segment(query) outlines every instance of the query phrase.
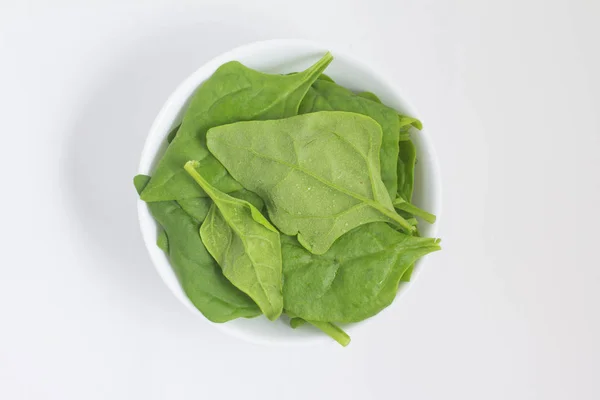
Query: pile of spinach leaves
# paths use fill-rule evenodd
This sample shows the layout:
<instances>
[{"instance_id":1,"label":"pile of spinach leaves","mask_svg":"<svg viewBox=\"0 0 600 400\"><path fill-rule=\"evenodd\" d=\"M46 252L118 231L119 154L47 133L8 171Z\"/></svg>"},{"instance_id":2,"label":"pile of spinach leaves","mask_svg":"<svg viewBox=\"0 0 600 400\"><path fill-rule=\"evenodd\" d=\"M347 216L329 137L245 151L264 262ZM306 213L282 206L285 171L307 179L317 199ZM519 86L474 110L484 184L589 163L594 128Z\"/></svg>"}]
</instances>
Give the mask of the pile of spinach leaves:
<instances>
[{"instance_id":1,"label":"pile of spinach leaves","mask_svg":"<svg viewBox=\"0 0 600 400\"><path fill-rule=\"evenodd\" d=\"M167 254L187 296L206 318L214 322L265 315L270 321L286 314L293 329L307 323L323 331L345 347L351 339L337 324L358 322L377 314L394 300L400 282L409 280L416 259L440 249L438 239L420 237L417 228L418 218L429 223L435 222L435 216L412 204L416 150L410 134L422 128L419 121L384 105L374 93L355 93L337 84L323 72L333 58L328 53L305 71L285 75L265 74L246 67L238 62L225 63L196 90L181 123L168 134L169 145L152 176L137 175L134 179L136 189L160 227L157 244Z\"/></svg>"}]
</instances>

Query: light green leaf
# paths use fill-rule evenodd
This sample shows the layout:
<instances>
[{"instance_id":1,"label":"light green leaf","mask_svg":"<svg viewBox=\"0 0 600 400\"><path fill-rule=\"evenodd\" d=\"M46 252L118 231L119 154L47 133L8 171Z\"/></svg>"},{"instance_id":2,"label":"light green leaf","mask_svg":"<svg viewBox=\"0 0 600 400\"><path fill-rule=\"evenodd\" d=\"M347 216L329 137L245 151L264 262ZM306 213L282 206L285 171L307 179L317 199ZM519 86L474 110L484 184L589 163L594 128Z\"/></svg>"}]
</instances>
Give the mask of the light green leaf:
<instances>
[{"instance_id":1,"label":"light green leaf","mask_svg":"<svg viewBox=\"0 0 600 400\"><path fill-rule=\"evenodd\" d=\"M399 142L400 122L397 112L393 109L379 103L355 94L342 86L330 82L318 80L313 84L300 105L299 114L311 113L321 111L343 111L352 112L368 116L374 119L382 127L382 141L380 152L381 178L386 187L391 199L395 198L397 190L397 163Z\"/></svg>"},{"instance_id":2,"label":"light green leaf","mask_svg":"<svg viewBox=\"0 0 600 400\"><path fill-rule=\"evenodd\" d=\"M253 205L253 206L261 212L264 208L264 202L257 194L245 189L242 189L237 191L229 193L228 194L233 197L246 201Z\"/></svg>"},{"instance_id":3,"label":"light green leaf","mask_svg":"<svg viewBox=\"0 0 600 400\"><path fill-rule=\"evenodd\" d=\"M410 282L414 268L414 264L410 266L402 276L400 280L402 282Z\"/></svg>"},{"instance_id":4,"label":"light green leaf","mask_svg":"<svg viewBox=\"0 0 600 400\"><path fill-rule=\"evenodd\" d=\"M382 103L378 96L373 93L368 91L364 91L364 92L357 93L357 96L359 96L377 103Z\"/></svg>"},{"instance_id":5,"label":"light green leaf","mask_svg":"<svg viewBox=\"0 0 600 400\"><path fill-rule=\"evenodd\" d=\"M283 308L282 285L282 269L281 248L279 233L251 203L230 196L211 186L196 170L199 166L197 162L191 161L185 165L185 169L212 199L214 203L200 229L200 235L204 244L210 253L217 261L230 282L253 299L268 319L275 320L280 316Z\"/></svg>"},{"instance_id":6,"label":"light green leaf","mask_svg":"<svg viewBox=\"0 0 600 400\"><path fill-rule=\"evenodd\" d=\"M208 197L198 197L194 198L184 199L178 200L179 205L191 216L200 222L204 221L212 204L212 200ZM245 189L241 189L237 191L228 194L232 196L249 202L261 211L264 207L264 203L259 196Z\"/></svg>"},{"instance_id":7,"label":"light green leaf","mask_svg":"<svg viewBox=\"0 0 600 400\"><path fill-rule=\"evenodd\" d=\"M320 254L326 252L336 239L357 226L376 221L392 222L410 232L416 229L395 212L387 191L380 178L379 155L381 143L381 128L373 119L359 114L344 112L317 112L280 120L243 122L214 128L208 132L208 147L236 180L265 200L271 221L283 234L298 235L298 240L313 253Z\"/></svg>"},{"instance_id":8,"label":"light green leaf","mask_svg":"<svg viewBox=\"0 0 600 400\"><path fill-rule=\"evenodd\" d=\"M422 124L418 119L399 114L399 120L401 130L406 130L412 126L413 127L419 130L422 130L423 128Z\"/></svg>"}]
</instances>

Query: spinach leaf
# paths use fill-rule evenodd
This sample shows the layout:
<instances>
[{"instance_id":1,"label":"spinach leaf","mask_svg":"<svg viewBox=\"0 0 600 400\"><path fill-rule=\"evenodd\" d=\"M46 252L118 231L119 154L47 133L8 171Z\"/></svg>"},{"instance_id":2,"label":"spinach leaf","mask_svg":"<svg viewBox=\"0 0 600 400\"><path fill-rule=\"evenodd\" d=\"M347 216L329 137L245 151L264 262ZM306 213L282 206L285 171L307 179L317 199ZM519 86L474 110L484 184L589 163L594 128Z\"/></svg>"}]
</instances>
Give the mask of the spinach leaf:
<instances>
[{"instance_id":1,"label":"spinach leaf","mask_svg":"<svg viewBox=\"0 0 600 400\"><path fill-rule=\"evenodd\" d=\"M207 197L195 197L191 198L181 199L177 201L181 208L192 217L200 223L204 221L213 202ZM169 132L167 139L168 143L170 144L176 135L181 125L181 123L174 128ZM162 240L160 236L158 238Z\"/></svg>"},{"instance_id":2,"label":"spinach leaf","mask_svg":"<svg viewBox=\"0 0 600 400\"><path fill-rule=\"evenodd\" d=\"M179 206L191 216L200 222L204 221L212 204L212 200L208 197L197 197L193 198L178 200ZM247 201L253 205L259 210L264 209L264 203L258 195L245 189L241 189L237 191L229 193L230 196Z\"/></svg>"},{"instance_id":3,"label":"spinach leaf","mask_svg":"<svg viewBox=\"0 0 600 400\"><path fill-rule=\"evenodd\" d=\"M379 156L382 135L380 126L371 118L353 113L336 111L311 113L281 120L241 122L211 129L207 134L208 147L215 156L243 186L256 193L265 201L272 222L284 234L297 236L302 245L315 254L325 253L336 239L353 228L369 222L380 221L392 222L410 232L414 230L413 226L395 212L389 196L380 176Z\"/></svg>"},{"instance_id":4,"label":"spinach leaf","mask_svg":"<svg viewBox=\"0 0 600 400\"><path fill-rule=\"evenodd\" d=\"M418 119L400 114L398 114L400 125L401 133L406 130L411 126L412 126L419 130L422 130L422 123ZM379 97L375 93L367 91L357 93L357 96L359 96L377 103L383 104Z\"/></svg>"},{"instance_id":5,"label":"spinach leaf","mask_svg":"<svg viewBox=\"0 0 600 400\"><path fill-rule=\"evenodd\" d=\"M200 171L212 185L225 192L231 192L241 189L240 184L233 179L222 166L206 149L206 133L209 128L238 121L282 118L296 115L301 101L310 86L332 60L331 54L327 53L321 60L303 72L292 75L283 75L265 74L248 68L236 61L229 62L219 67L216 72L199 87L193 96L177 134L159 163L153 177L141 196L142 200L150 202L182 199L207 196L182 168L188 160L196 160L200 162Z\"/></svg>"},{"instance_id":6,"label":"spinach leaf","mask_svg":"<svg viewBox=\"0 0 600 400\"><path fill-rule=\"evenodd\" d=\"M410 282L414 268L414 264L412 264L406 271L402 276L400 280L402 282Z\"/></svg>"},{"instance_id":7,"label":"spinach leaf","mask_svg":"<svg viewBox=\"0 0 600 400\"><path fill-rule=\"evenodd\" d=\"M260 315L260 310L256 305L247 295L240 291L225 278L220 268L207 251L202 242L198 233L199 223L185 212L175 201L149 203L148 205L153 216L166 232L169 239L169 253L171 265L176 273L187 296L206 318L214 322L224 322L241 317L254 317ZM139 194L151 178L143 175L137 175L133 180Z\"/></svg>"},{"instance_id":8,"label":"spinach leaf","mask_svg":"<svg viewBox=\"0 0 600 400\"><path fill-rule=\"evenodd\" d=\"M393 203L396 208L403 211L422 218L429 223L434 223L437 217L409 203L412 198L414 183L414 170L416 162L416 150L414 145L410 139L410 134L407 129L412 126L418 129L422 129L422 125L420 121L413 118L400 115L401 127L401 136L405 134L408 138L406 143L400 142L400 149L398 163L398 193L399 197L395 199ZM401 282L410 282L414 268L413 263L401 277ZM414 233L418 236L418 231Z\"/></svg>"},{"instance_id":9,"label":"spinach leaf","mask_svg":"<svg viewBox=\"0 0 600 400\"><path fill-rule=\"evenodd\" d=\"M344 111L357 113L371 117L381 125L383 136L380 151L381 177L392 199L396 197L397 187L397 164L399 144L400 121L397 112L391 108L360 96L341 86L331 82L317 80L308 92L300 105L299 114L310 113L320 111Z\"/></svg>"},{"instance_id":10,"label":"spinach leaf","mask_svg":"<svg viewBox=\"0 0 600 400\"><path fill-rule=\"evenodd\" d=\"M214 203L200 229L200 235L205 246L221 267L226 278L234 285L252 298L268 319L275 320L280 316L283 308L282 285L282 263L279 233L257 209L248 202L229 196L210 185L196 170L199 166L198 162L190 161L185 165L185 169L212 199Z\"/></svg>"},{"instance_id":11,"label":"spinach leaf","mask_svg":"<svg viewBox=\"0 0 600 400\"><path fill-rule=\"evenodd\" d=\"M416 149L412 141L399 141L399 154L397 162L398 191L398 195L403 199L410 202L412 199L414 184L414 172L416 160Z\"/></svg>"},{"instance_id":12,"label":"spinach leaf","mask_svg":"<svg viewBox=\"0 0 600 400\"><path fill-rule=\"evenodd\" d=\"M204 197L195 197L197 198L182 199L177 201L181 208L192 217L201 223L204 221L210 209L212 202L210 198Z\"/></svg>"},{"instance_id":13,"label":"spinach leaf","mask_svg":"<svg viewBox=\"0 0 600 400\"><path fill-rule=\"evenodd\" d=\"M431 224L435 223L436 216L408 202L399 196L398 198L394 200L393 204L396 209L402 210L413 215L421 218Z\"/></svg>"},{"instance_id":14,"label":"spinach leaf","mask_svg":"<svg viewBox=\"0 0 600 400\"><path fill-rule=\"evenodd\" d=\"M419 130L422 130L423 128L422 124L418 119L399 114L399 121L401 130L406 130L412 126L413 127Z\"/></svg>"},{"instance_id":15,"label":"spinach leaf","mask_svg":"<svg viewBox=\"0 0 600 400\"><path fill-rule=\"evenodd\" d=\"M282 246L284 281L284 308L294 315L308 321L337 322L357 322L373 316L389 305L395 297L400 279L409 267L421 256L440 249L438 240L411 236L398 232L385 223L371 223L354 229L337 240L328 252L319 256L314 255L307 251L293 237L281 236Z\"/></svg>"},{"instance_id":16,"label":"spinach leaf","mask_svg":"<svg viewBox=\"0 0 600 400\"><path fill-rule=\"evenodd\" d=\"M416 162L416 149L414 144L410 139L410 128L422 129L422 123L417 119L399 114L400 127L399 144L399 150L397 163L398 191L399 197L410 203L412 200L414 185L414 174Z\"/></svg>"},{"instance_id":17,"label":"spinach leaf","mask_svg":"<svg viewBox=\"0 0 600 400\"><path fill-rule=\"evenodd\" d=\"M162 250L168 255L169 253L169 247L168 238L166 233L163 228L159 233L157 239L157 246Z\"/></svg>"},{"instance_id":18,"label":"spinach leaf","mask_svg":"<svg viewBox=\"0 0 600 400\"><path fill-rule=\"evenodd\" d=\"M364 92L357 93L357 96L362 97L366 99L370 100L374 102L382 104L382 103L378 96L373 93L368 91L364 91Z\"/></svg>"},{"instance_id":19,"label":"spinach leaf","mask_svg":"<svg viewBox=\"0 0 600 400\"><path fill-rule=\"evenodd\" d=\"M257 194L250 191L246 189L241 189L234 192L229 193L229 195L238 199L243 200L253 205L257 210L262 211L264 208L264 202Z\"/></svg>"},{"instance_id":20,"label":"spinach leaf","mask_svg":"<svg viewBox=\"0 0 600 400\"><path fill-rule=\"evenodd\" d=\"M179 124L170 131L167 137L167 142L170 144L174 139L181 125L182 124Z\"/></svg>"},{"instance_id":21,"label":"spinach leaf","mask_svg":"<svg viewBox=\"0 0 600 400\"><path fill-rule=\"evenodd\" d=\"M322 80L334 83L334 80L329 76L324 73L322 73L318 78L318 80Z\"/></svg>"}]
</instances>

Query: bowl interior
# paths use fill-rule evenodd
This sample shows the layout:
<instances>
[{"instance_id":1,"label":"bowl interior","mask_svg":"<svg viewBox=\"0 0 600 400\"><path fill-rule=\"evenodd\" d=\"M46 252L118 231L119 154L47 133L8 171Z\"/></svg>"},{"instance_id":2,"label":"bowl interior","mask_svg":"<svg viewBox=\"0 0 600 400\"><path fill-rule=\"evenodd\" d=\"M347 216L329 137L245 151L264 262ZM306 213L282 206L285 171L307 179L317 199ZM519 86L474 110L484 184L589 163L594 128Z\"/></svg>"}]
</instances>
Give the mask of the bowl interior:
<instances>
[{"instance_id":1,"label":"bowl interior","mask_svg":"<svg viewBox=\"0 0 600 400\"><path fill-rule=\"evenodd\" d=\"M402 97L389 81L383 78L366 65L350 56L311 42L295 40L276 40L256 43L240 47L215 58L200 68L182 83L168 99L153 124L143 150L138 173L150 175L167 147L166 138L170 130L179 123L191 97L196 88L213 73L223 63L234 60L260 71L270 73L286 73L303 70L312 64L328 50L332 52L334 60L325 72L339 84L355 91L370 91L378 95L382 102L404 114L419 118L416 112ZM255 342L274 344L305 344L329 339L315 329L305 328L291 330L286 317L271 323L264 316L252 319L239 319L222 324L213 324L231 335ZM439 204L440 191L439 176L434 150L425 130L412 134L417 150L418 163L416 169L414 203L419 206L439 216L440 209ZM179 300L195 313L202 316L186 296L166 256L156 245L158 227L144 202L138 199L138 212L143 237L153 262L162 279ZM419 223L423 236L435 237L437 232L436 224ZM425 259L421 259L415 266L412 282L417 276ZM352 334L362 323L343 326L348 333ZM411 283L403 283L400 287L398 296L407 290ZM399 303L396 301L384 311L388 311Z\"/></svg>"}]
</instances>

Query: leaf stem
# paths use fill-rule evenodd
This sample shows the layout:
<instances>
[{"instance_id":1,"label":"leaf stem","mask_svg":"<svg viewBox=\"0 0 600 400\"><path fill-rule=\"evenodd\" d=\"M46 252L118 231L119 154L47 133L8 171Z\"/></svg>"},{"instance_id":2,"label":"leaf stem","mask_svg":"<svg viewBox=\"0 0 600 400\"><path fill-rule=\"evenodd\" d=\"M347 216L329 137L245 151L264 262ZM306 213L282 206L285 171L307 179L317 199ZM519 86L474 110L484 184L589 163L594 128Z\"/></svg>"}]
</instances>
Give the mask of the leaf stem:
<instances>
[{"instance_id":1,"label":"leaf stem","mask_svg":"<svg viewBox=\"0 0 600 400\"><path fill-rule=\"evenodd\" d=\"M378 208L383 214L387 216L395 222L401 227L405 229L411 233L417 229L404 218L398 214L394 210L390 210L384 206L377 203L379 205L374 208Z\"/></svg>"},{"instance_id":2,"label":"leaf stem","mask_svg":"<svg viewBox=\"0 0 600 400\"><path fill-rule=\"evenodd\" d=\"M405 211L415 216L421 217L422 219L431 224L435 223L436 219L436 216L414 205L399 197L394 200L393 204L395 208Z\"/></svg>"},{"instance_id":3,"label":"leaf stem","mask_svg":"<svg viewBox=\"0 0 600 400\"><path fill-rule=\"evenodd\" d=\"M351 340L349 336L340 328L334 324L329 322L311 321L306 321L322 331L332 338L340 344L345 347L349 344Z\"/></svg>"},{"instance_id":4,"label":"leaf stem","mask_svg":"<svg viewBox=\"0 0 600 400\"><path fill-rule=\"evenodd\" d=\"M214 202L215 199L215 194L212 187L198 172L195 168L201 164L197 161L189 160L184 166L184 168L188 173L198 184L208 195Z\"/></svg>"}]
</instances>

